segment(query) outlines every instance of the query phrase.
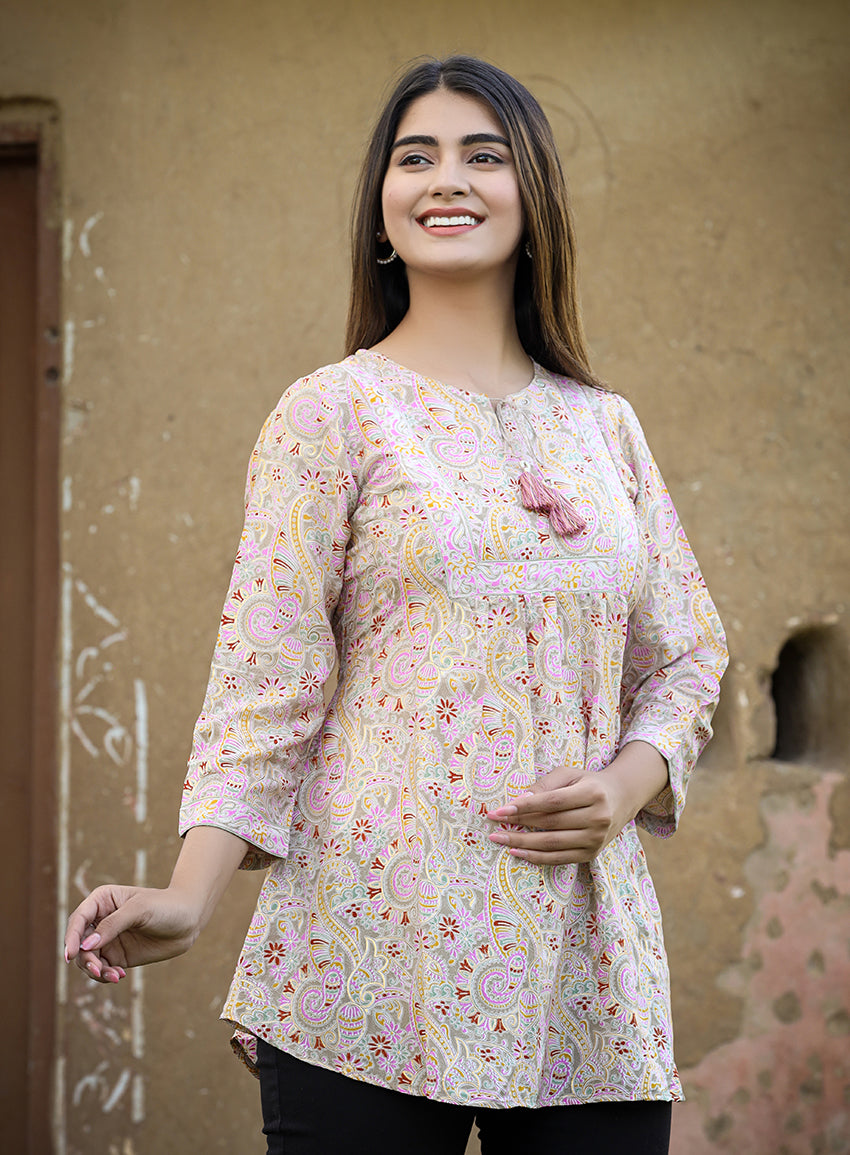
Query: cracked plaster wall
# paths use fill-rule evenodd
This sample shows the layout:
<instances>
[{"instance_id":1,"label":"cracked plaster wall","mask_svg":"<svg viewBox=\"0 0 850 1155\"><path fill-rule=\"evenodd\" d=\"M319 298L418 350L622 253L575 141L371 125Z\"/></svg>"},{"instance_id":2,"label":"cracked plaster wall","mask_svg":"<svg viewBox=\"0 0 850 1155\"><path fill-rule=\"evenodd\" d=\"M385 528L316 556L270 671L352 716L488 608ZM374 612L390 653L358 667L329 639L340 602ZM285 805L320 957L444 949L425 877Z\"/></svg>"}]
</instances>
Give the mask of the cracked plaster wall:
<instances>
[{"instance_id":1,"label":"cracked plaster wall","mask_svg":"<svg viewBox=\"0 0 850 1155\"><path fill-rule=\"evenodd\" d=\"M259 424L289 381L338 355L345 307L347 208L366 130L388 74L416 53L467 50L490 57L528 82L550 113L573 189L580 237L587 328L599 372L636 404L729 631L733 657L713 746L695 780L681 833L649 851L664 907L673 975L678 1054L690 1100L675 1113L674 1153L848 1151L848 807L845 685L823 717L832 739L800 765L776 764L769 675L789 634L818 623L833 630L838 652L847 654L847 9L837 2L636 0L433 3L419 10L388 3L82 0L74 5L10 0L0 41L0 97L53 99L61 110L65 228L61 783L64 906L88 886L113 878L166 882L176 848L175 815L192 724L201 701L217 617L238 535L245 464ZM216 1015L249 916L256 879L240 877L191 955L145 973L115 992L91 991L76 972L60 980L59 1150L127 1155L171 1151L177 1129L214 1151L258 1151L256 1085L235 1066Z\"/></svg>"}]
</instances>

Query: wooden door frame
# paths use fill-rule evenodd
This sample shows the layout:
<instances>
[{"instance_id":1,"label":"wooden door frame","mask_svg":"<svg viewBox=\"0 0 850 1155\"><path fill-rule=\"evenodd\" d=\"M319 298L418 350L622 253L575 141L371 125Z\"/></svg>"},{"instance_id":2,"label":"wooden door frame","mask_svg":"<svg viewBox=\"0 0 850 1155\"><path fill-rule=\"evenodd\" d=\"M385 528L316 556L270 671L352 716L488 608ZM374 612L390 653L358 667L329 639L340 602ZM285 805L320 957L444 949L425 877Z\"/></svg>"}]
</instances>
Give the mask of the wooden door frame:
<instances>
[{"instance_id":1,"label":"wooden door frame","mask_svg":"<svg viewBox=\"0 0 850 1155\"><path fill-rule=\"evenodd\" d=\"M32 765L31 795L38 804L32 807L29 832L30 860L21 866L27 872L30 891L29 924L24 928L30 946L28 1035L25 1055L28 1066L27 1151L48 1153L54 1150L52 1119L56 1040L57 922L57 818L58 630L60 559L59 536L59 482L62 368L61 289L62 261L62 219L59 174L59 116L51 102L30 100L0 102L0 150L7 154L19 150L36 158L37 172L36 373L32 391L35 404L34 525L34 579Z\"/></svg>"}]
</instances>

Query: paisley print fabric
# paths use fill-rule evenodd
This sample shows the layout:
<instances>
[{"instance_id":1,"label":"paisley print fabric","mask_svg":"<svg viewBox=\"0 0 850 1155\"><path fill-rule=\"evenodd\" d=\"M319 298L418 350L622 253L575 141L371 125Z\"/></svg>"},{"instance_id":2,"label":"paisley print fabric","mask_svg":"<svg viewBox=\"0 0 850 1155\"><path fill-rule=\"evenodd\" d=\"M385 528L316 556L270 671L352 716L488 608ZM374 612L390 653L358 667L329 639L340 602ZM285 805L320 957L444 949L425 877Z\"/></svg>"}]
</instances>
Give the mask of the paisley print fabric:
<instances>
[{"instance_id":1,"label":"paisley print fabric","mask_svg":"<svg viewBox=\"0 0 850 1155\"><path fill-rule=\"evenodd\" d=\"M726 657L722 629L634 413L622 397L588 389L537 368L531 385L500 403L425 379L374 353L363 351L291 385L267 421L252 457L247 490L247 514L185 786L180 830L207 823L235 832L251 846L243 865L269 868L222 1016L237 1024L237 1041L249 1059L256 1036L300 1058L362 1080L446 1101L502 1107L681 1097L672 1051L667 968L657 901L633 822L590 863L543 868L516 859L489 841L485 813L563 763L600 770L629 739L650 741L669 761L670 785L635 820L659 836L674 831L697 754L710 735L709 723ZM573 502L588 527L564 539L520 502L516 477L529 459ZM338 684L326 709L323 690L338 664Z\"/></svg>"}]
</instances>

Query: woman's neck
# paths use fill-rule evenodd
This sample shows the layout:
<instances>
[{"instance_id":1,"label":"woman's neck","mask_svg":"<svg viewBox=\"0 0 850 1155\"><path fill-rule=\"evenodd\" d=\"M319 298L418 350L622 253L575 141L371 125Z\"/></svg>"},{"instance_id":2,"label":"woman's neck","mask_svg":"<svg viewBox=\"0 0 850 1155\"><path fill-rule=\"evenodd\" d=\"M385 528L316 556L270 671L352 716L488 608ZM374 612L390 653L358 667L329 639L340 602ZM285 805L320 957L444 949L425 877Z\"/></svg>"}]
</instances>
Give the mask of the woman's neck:
<instances>
[{"instance_id":1,"label":"woman's neck","mask_svg":"<svg viewBox=\"0 0 850 1155\"><path fill-rule=\"evenodd\" d=\"M513 276L508 285L492 278L473 281L419 276L409 276L410 308L395 330L373 348L419 374L460 388L498 398L521 389L529 383L533 372L531 360L522 347L516 329L513 300Z\"/></svg>"}]
</instances>

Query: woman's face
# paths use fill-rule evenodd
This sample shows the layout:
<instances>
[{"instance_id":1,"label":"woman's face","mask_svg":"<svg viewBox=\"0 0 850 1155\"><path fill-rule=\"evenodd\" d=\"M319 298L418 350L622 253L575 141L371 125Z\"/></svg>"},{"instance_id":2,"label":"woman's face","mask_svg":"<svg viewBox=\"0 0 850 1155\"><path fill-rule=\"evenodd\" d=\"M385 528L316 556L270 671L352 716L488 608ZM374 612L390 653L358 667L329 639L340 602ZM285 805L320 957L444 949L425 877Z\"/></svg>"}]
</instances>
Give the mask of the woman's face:
<instances>
[{"instance_id":1,"label":"woman's face","mask_svg":"<svg viewBox=\"0 0 850 1155\"><path fill-rule=\"evenodd\" d=\"M525 225L513 157L502 125L486 102L441 88L415 100L408 108L399 125L382 188L383 232L411 273L420 272L441 275L469 275L513 266Z\"/></svg>"}]
</instances>

